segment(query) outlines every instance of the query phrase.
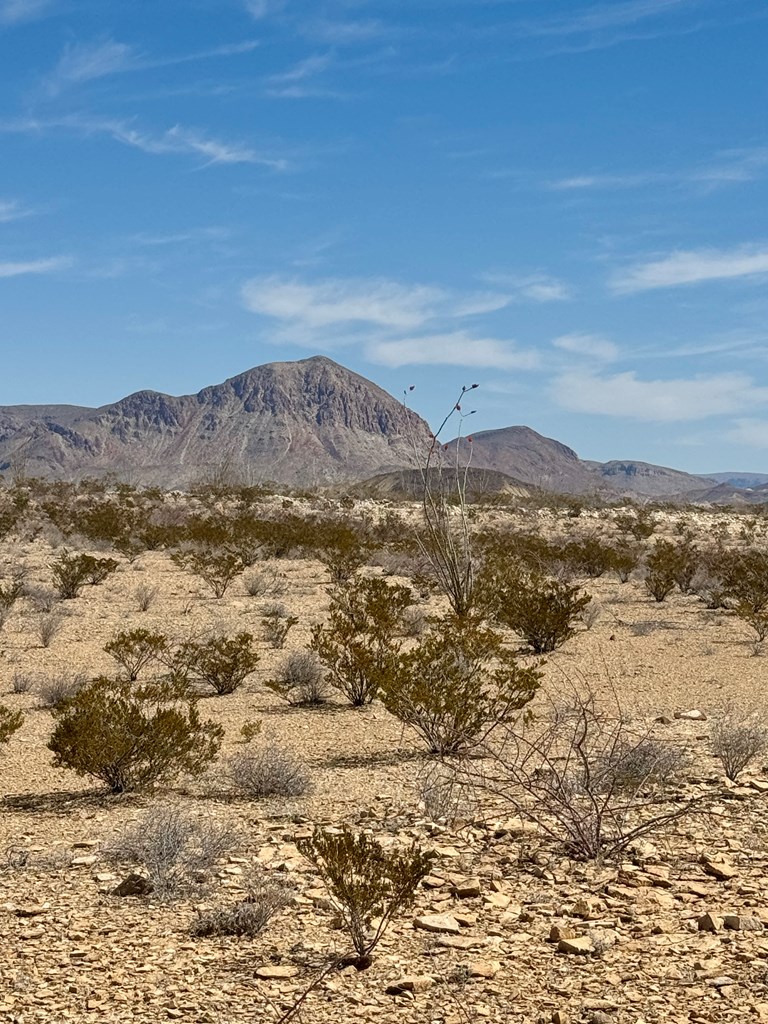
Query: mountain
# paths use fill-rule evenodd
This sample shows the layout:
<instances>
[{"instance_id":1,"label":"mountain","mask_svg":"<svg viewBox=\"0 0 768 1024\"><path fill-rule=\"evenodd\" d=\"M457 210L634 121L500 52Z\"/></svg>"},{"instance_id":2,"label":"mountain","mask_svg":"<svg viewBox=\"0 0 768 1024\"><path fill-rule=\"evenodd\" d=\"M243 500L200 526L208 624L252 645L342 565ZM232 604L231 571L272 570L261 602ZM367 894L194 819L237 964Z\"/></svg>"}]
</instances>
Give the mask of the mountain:
<instances>
[{"instance_id":1,"label":"mountain","mask_svg":"<svg viewBox=\"0 0 768 1024\"><path fill-rule=\"evenodd\" d=\"M225 471L236 479L272 481L287 485L309 487L366 477L413 463L413 447L424 448L428 434L427 424L381 388L327 358L318 356L298 361L264 364L193 395L175 397L152 391L141 391L112 404L94 409L69 406L0 406L0 472L19 470L30 476L73 479L110 473L136 483L180 487Z\"/></svg>"},{"instance_id":2,"label":"mountain","mask_svg":"<svg viewBox=\"0 0 768 1024\"><path fill-rule=\"evenodd\" d=\"M724 472L720 473L707 473L706 477L719 483L727 484L735 488L754 488L762 485L768 483L768 474L764 474L749 472Z\"/></svg>"},{"instance_id":3,"label":"mountain","mask_svg":"<svg viewBox=\"0 0 768 1024\"><path fill-rule=\"evenodd\" d=\"M471 434L471 463L473 467L493 470L544 490L576 494L599 493L611 496L615 495L657 497L701 491L711 486L711 480L664 467L636 461L612 461L604 463L582 460L572 449L525 426L513 426ZM465 454L470 451L470 442L464 439L459 442ZM456 440L448 444L449 453L455 453Z\"/></svg>"}]
</instances>

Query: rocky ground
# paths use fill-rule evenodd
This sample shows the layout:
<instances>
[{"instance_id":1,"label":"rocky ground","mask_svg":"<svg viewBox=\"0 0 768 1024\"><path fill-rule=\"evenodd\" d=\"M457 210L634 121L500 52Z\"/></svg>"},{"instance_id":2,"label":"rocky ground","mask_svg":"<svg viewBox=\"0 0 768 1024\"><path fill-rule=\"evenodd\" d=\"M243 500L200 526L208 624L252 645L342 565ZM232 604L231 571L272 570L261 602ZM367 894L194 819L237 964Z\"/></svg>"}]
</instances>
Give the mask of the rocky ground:
<instances>
[{"instance_id":1,"label":"rocky ground","mask_svg":"<svg viewBox=\"0 0 768 1024\"><path fill-rule=\"evenodd\" d=\"M675 595L659 606L638 583L605 578L584 584L602 606L600 618L547 660L545 693L588 683L604 697L615 695L625 713L687 746L686 796L707 795L706 810L628 848L619 862L601 865L575 862L501 801L480 801L450 826L429 820L421 801L429 765L418 740L376 704L359 712L334 701L321 710L287 708L263 685L284 653L260 644L261 663L242 689L203 701L203 711L226 727L224 756L240 749L241 723L260 719L263 732L251 744L277 740L302 759L312 785L304 797L256 802L225 795L218 768L192 784L146 796L109 797L70 772L53 768L46 744L53 722L35 692L35 677L64 670L107 673L115 667L102 647L116 630L142 625L180 636L212 627L260 632L262 599L249 597L239 581L218 601L162 553L149 552L70 603L62 630L45 649L36 634L37 614L23 598L0 633L0 703L25 711L25 724L0 754L0 927L5 955L0 960L0 1022L276 1022L333 958L346 948L321 881L294 845L317 824L368 830L388 845L415 840L437 856L412 908L388 929L368 970L333 970L309 993L300 1016L307 1024L353 1018L366 1021L639 1024L768 1020L768 774L760 760L734 784L726 780L708 745L711 722L727 707L766 710L765 658L753 656L745 627L729 613L707 611L697 598ZM109 853L119 835L158 805L181 807L202 821L227 822L238 829L240 840L204 883L173 902L112 892L129 870ZM255 871L283 880L291 889L291 904L255 939L191 937L198 908L237 902ZM281 560L282 600L298 619L286 648L302 647L327 606L327 576L318 562ZM27 564L32 584L49 584L50 546L39 540L4 544L4 566ZM139 611L135 592L141 584L158 588L149 611ZM33 680L29 692L12 693L13 677L24 672Z\"/></svg>"}]
</instances>

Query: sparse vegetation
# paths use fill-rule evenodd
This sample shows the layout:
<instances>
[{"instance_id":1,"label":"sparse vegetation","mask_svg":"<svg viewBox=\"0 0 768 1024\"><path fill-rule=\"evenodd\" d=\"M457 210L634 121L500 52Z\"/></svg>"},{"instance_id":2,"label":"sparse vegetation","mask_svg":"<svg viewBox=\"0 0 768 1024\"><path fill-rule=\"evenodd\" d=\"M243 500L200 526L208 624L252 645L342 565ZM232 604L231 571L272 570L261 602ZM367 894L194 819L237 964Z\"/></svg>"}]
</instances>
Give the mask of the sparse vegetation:
<instances>
[{"instance_id":1,"label":"sparse vegetation","mask_svg":"<svg viewBox=\"0 0 768 1024\"><path fill-rule=\"evenodd\" d=\"M303 766L292 753L277 743L268 742L248 753L237 754L231 757L227 765L227 774L230 784L235 791L255 799L270 797L300 797L308 788L309 780Z\"/></svg>"},{"instance_id":2,"label":"sparse vegetation","mask_svg":"<svg viewBox=\"0 0 768 1024\"><path fill-rule=\"evenodd\" d=\"M727 778L733 781L759 757L768 753L768 724L758 716L737 717L732 712L717 719L713 724L711 732L712 753L720 760Z\"/></svg>"}]
</instances>

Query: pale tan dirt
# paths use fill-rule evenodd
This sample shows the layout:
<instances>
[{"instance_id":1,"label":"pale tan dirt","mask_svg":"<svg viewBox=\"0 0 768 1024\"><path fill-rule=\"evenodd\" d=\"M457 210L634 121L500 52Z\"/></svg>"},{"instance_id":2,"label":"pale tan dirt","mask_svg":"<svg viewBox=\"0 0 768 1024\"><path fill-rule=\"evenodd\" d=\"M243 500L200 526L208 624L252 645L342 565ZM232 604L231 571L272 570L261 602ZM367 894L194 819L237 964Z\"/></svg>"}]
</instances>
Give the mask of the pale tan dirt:
<instances>
[{"instance_id":1,"label":"pale tan dirt","mask_svg":"<svg viewBox=\"0 0 768 1024\"><path fill-rule=\"evenodd\" d=\"M766 882L768 794L750 784L768 780L761 763L731 787L707 749L708 722L675 722L658 728L692 746L691 785L714 791L717 800L708 818L685 821L680 832L605 868L568 863L551 845L513 821L501 807L454 833L423 820L416 783L426 764L419 741L377 704L358 712L337 701L318 711L286 707L263 684L284 654L260 642L260 666L236 694L204 700L200 707L227 730L223 755L244 749L237 737L243 721L262 720L264 736L280 741L304 761L313 782L305 797L257 802L223 797L220 772L154 796L104 797L95 784L54 767L46 746L53 720L33 693L11 693L13 673L115 672L103 646L118 629L146 626L180 637L212 628L260 633L262 599L248 597L239 579L221 601L161 553L145 553L99 587L86 587L78 599L62 603L68 620L48 649L41 647L30 602L21 599L0 634L0 703L25 711L25 724L0 754L0 1023L184 1020L215 1023L276 1021L344 940L314 892L321 885L292 842L311 825L347 822L380 835L439 849L434 873L447 884L420 891L416 908L388 930L369 971L337 971L308 998L302 1021L505 1022L614 1022L768 1021L768 931L700 933L696 923L702 914L738 912L768 920ZM753 657L746 627L728 613L707 611L697 598L677 595L657 605L636 580L625 585L608 578L584 583L603 607L600 620L547 659L545 685L549 694L589 682L603 697L614 692L625 712L642 722L696 707L712 718L727 706L768 711L768 657ZM171 803L241 828L244 841L211 890L170 905L109 894L129 869L108 859L106 851L117 835L153 805ZM257 939L191 938L187 930L198 906L233 902L250 862L294 885L294 903ZM279 561L286 591L279 599L299 618L285 650L302 647L327 607L325 570L313 561ZM600 956L566 956L547 940L552 923L608 931L615 940ZM39 541L4 545L0 576L20 561L30 568L30 583L50 585L51 547ZM462 935L473 939L469 949L446 948L412 925L414 915L445 911L459 915ZM705 875L698 858L704 849L726 851L738 872L724 883ZM405 975L430 975L435 983L424 993L388 996L385 987ZM541 515L556 532L603 529L599 519ZM481 896L462 900L450 895L448 876L480 876ZM589 924L570 913L577 898L594 892L603 901ZM295 966L297 977L282 981L260 980L253 972L268 963ZM465 967L477 961L499 963L495 978L466 978ZM150 611L139 612L134 592L141 583L159 588ZM721 519L735 535L738 521L701 513L697 526L706 534ZM669 868L669 884L659 885L645 869L656 862ZM40 916L18 917L17 911L41 904ZM73 866L71 858L90 855L94 862ZM509 906L495 905L498 890Z\"/></svg>"}]
</instances>

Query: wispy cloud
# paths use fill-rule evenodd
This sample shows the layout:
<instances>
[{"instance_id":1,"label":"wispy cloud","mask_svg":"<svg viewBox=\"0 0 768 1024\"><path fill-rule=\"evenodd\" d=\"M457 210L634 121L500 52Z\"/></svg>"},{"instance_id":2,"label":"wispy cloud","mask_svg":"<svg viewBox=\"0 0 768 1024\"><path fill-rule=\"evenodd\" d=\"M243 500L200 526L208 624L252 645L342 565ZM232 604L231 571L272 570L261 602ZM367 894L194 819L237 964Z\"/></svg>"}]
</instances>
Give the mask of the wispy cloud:
<instances>
[{"instance_id":1,"label":"wispy cloud","mask_svg":"<svg viewBox=\"0 0 768 1024\"><path fill-rule=\"evenodd\" d=\"M12 25L36 19L44 15L52 6L52 0L0 0L0 25Z\"/></svg>"},{"instance_id":2,"label":"wispy cloud","mask_svg":"<svg viewBox=\"0 0 768 1024\"><path fill-rule=\"evenodd\" d=\"M612 290L620 295L655 289L768 274L768 248L743 247L731 250L718 250L714 249L679 251L655 260L638 263L614 275L610 283Z\"/></svg>"},{"instance_id":3,"label":"wispy cloud","mask_svg":"<svg viewBox=\"0 0 768 1024\"><path fill-rule=\"evenodd\" d=\"M0 199L0 223L6 223L18 220L34 215L35 211L16 200L4 200Z\"/></svg>"},{"instance_id":4,"label":"wispy cloud","mask_svg":"<svg viewBox=\"0 0 768 1024\"><path fill-rule=\"evenodd\" d=\"M0 262L0 278L9 278L27 275L47 274L66 269L73 265L73 258L66 256L61 256L27 261L12 261Z\"/></svg>"},{"instance_id":5,"label":"wispy cloud","mask_svg":"<svg viewBox=\"0 0 768 1024\"><path fill-rule=\"evenodd\" d=\"M543 303L565 301L573 296L573 288L566 282L546 274L531 274L527 275L503 272L490 272L482 275L482 279L506 290L510 293L510 300L527 300L538 303Z\"/></svg>"},{"instance_id":6,"label":"wispy cloud","mask_svg":"<svg viewBox=\"0 0 768 1024\"><path fill-rule=\"evenodd\" d=\"M619 349L613 342L598 335L583 333L570 333L556 338L552 341L553 346L567 353L602 362L609 362L615 360L619 354Z\"/></svg>"},{"instance_id":7,"label":"wispy cloud","mask_svg":"<svg viewBox=\"0 0 768 1024\"><path fill-rule=\"evenodd\" d=\"M285 6L285 0L245 0L245 10L256 20L261 20L269 16L280 12Z\"/></svg>"},{"instance_id":8,"label":"wispy cloud","mask_svg":"<svg viewBox=\"0 0 768 1024\"><path fill-rule=\"evenodd\" d=\"M250 53L261 44L256 40L248 40L184 54L152 57L138 53L129 45L109 39L94 42L70 44L66 46L54 69L44 79L43 88L48 95L55 96L67 88L115 74L148 70Z\"/></svg>"},{"instance_id":9,"label":"wispy cloud","mask_svg":"<svg viewBox=\"0 0 768 1024\"><path fill-rule=\"evenodd\" d=\"M197 155L205 158L202 166L221 164L250 164L262 166L277 171L284 171L290 166L286 159L257 151L248 144L222 141L196 129L180 125L176 125L159 134L152 134L136 128L132 122L118 120L83 117L78 115L54 119L37 119L31 118L0 122L0 132L38 135L57 130L69 131L84 136L105 135L120 143L154 155Z\"/></svg>"},{"instance_id":10,"label":"wispy cloud","mask_svg":"<svg viewBox=\"0 0 768 1024\"><path fill-rule=\"evenodd\" d=\"M383 278L333 278L310 282L276 276L250 279L242 288L244 306L253 312L286 322L298 323L310 328L322 328L366 324L393 330L412 330L437 320L469 317L502 308L508 304L509 297L498 293L457 294L435 286L402 283Z\"/></svg>"},{"instance_id":11,"label":"wispy cloud","mask_svg":"<svg viewBox=\"0 0 768 1024\"><path fill-rule=\"evenodd\" d=\"M540 361L537 352L518 350L511 343L491 338L476 337L464 330L445 334L431 335L371 343L366 346L366 356L371 362L393 368L410 365L448 365L506 370L532 370L538 368Z\"/></svg>"},{"instance_id":12,"label":"wispy cloud","mask_svg":"<svg viewBox=\"0 0 768 1024\"><path fill-rule=\"evenodd\" d=\"M624 0L620 2L596 4L572 14L519 22L521 34L532 36L565 36L599 32L634 26L650 19L672 14L684 13L702 6L702 0Z\"/></svg>"},{"instance_id":13,"label":"wispy cloud","mask_svg":"<svg viewBox=\"0 0 768 1024\"><path fill-rule=\"evenodd\" d=\"M358 20L341 20L319 19L306 22L302 27L303 34L322 43L334 46L353 46L369 42L388 34L390 30L382 21L376 19Z\"/></svg>"},{"instance_id":14,"label":"wispy cloud","mask_svg":"<svg viewBox=\"0 0 768 1024\"><path fill-rule=\"evenodd\" d=\"M716 416L737 413L749 407L768 403L768 388L757 386L749 376L736 372L682 379L639 380L634 371L606 376L584 371L569 371L558 375L551 386L551 396L560 407L573 412L602 415L654 422L677 422L701 420Z\"/></svg>"},{"instance_id":15,"label":"wispy cloud","mask_svg":"<svg viewBox=\"0 0 768 1024\"><path fill-rule=\"evenodd\" d=\"M684 186L710 190L723 186L753 181L765 175L768 170L768 147L745 148L722 151L702 164L675 171L645 171L625 174L605 173L583 174L552 180L545 183L546 188L553 191L578 192L639 189L657 185Z\"/></svg>"}]
</instances>

